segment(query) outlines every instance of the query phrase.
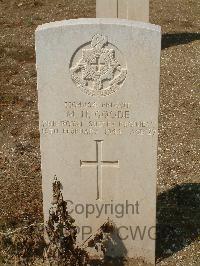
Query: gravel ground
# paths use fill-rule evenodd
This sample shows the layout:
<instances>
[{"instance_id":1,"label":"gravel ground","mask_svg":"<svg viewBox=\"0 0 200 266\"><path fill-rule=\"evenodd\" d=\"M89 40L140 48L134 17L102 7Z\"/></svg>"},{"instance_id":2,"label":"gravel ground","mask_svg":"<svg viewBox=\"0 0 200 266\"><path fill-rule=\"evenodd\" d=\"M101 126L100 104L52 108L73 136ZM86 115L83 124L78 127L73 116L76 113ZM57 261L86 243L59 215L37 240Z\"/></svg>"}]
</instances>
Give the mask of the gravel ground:
<instances>
[{"instance_id":1,"label":"gravel ground","mask_svg":"<svg viewBox=\"0 0 200 266\"><path fill-rule=\"evenodd\" d=\"M160 104L158 162L158 226L157 259L158 265L172 266L200 265L200 194L199 139L198 129L200 115L199 102L200 98L199 61L200 36L198 32L200 25L198 18L200 11L200 2L196 0L151 0L150 5L150 18L151 22L162 26L163 35L162 42L161 67ZM42 221L42 199L39 142L37 100L34 42L34 32L37 25L52 21L82 17L95 17L95 0L0 0L0 113L1 117L0 132L0 145L1 149L0 158L0 228L15 226L23 222L24 217L28 216L38 221Z\"/></svg>"}]
</instances>

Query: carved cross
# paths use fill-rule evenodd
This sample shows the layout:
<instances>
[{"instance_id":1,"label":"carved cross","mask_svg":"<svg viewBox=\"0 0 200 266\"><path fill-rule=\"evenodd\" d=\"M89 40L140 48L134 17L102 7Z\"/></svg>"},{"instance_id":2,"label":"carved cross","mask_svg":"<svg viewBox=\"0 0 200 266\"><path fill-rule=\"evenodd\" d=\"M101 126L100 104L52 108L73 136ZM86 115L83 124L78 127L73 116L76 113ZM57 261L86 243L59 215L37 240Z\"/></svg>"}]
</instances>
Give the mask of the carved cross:
<instances>
[{"instance_id":1,"label":"carved cross","mask_svg":"<svg viewBox=\"0 0 200 266\"><path fill-rule=\"evenodd\" d=\"M95 58L95 62L91 62L91 65L95 66L97 72L100 73L101 69L105 66L105 64L103 61L102 63L101 56Z\"/></svg>"},{"instance_id":2,"label":"carved cross","mask_svg":"<svg viewBox=\"0 0 200 266\"><path fill-rule=\"evenodd\" d=\"M102 152L103 140L95 140L96 144L96 160L94 161L80 161L80 166L83 167L96 167L97 181L97 200L103 199L102 198L102 167L115 167L119 168L119 160L115 161L104 161L102 158Z\"/></svg>"}]
</instances>

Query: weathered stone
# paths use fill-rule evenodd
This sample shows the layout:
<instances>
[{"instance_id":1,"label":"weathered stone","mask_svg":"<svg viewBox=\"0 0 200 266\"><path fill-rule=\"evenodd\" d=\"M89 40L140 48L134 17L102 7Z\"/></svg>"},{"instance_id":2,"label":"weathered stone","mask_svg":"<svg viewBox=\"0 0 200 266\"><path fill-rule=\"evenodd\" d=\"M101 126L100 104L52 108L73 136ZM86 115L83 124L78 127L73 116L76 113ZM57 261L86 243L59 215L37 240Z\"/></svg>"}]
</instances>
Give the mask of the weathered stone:
<instances>
[{"instance_id":1,"label":"weathered stone","mask_svg":"<svg viewBox=\"0 0 200 266\"><path fill-rule=\"evenodd\" d=\"M117 18L133 20L147 22L149 22L149 0L96 0L96 17L99 18Z\"/></svg>"},{"instance_id":2,"label":"weathered stone","mask_svg":"<svg viewBox=\"0 0 200 266\"><path fill-rule=\"evenodd\" d=\"M128 19L133 20L141 21L145 22L149 22L149 0L128 0L129 5L128 8Z\"/></svg>"},{"instance_id":3,"label":"weathered stone","mask_svg":"<svg viewBox=\"0 0 200 266\"><path fill-rule=\"evenodd\" d=\"M36 32L36 45L40 122L44 209L45 220L47 220L51 199L53 175L57 175L63 185L64 200L69 200L69 208L73 210L72 214L81 230L79 237L80 243L86 240L90 234L95 234L98 229L109 217L115 224L118 230L113 236L113 241L108 251L111 256L127 256L131 258L143 257L147 262L154 262L155 256L155 242L152 238L156 222L156 174L159 86L160 53L161 37L160 28L154 25L117 19L80 19L51 23L40 26Z\"/></svg>"},{"instance_id":4,"label":"weathered stone","mask_svg":"<svg viewBox=\"0 0 200 266\"><path fill-rule=\"evenodd\" d=\"M118 0L96 0L96 17L99 18L117 18L118 14L117 10L118 4Z\"/></svg>"}]
</instances>

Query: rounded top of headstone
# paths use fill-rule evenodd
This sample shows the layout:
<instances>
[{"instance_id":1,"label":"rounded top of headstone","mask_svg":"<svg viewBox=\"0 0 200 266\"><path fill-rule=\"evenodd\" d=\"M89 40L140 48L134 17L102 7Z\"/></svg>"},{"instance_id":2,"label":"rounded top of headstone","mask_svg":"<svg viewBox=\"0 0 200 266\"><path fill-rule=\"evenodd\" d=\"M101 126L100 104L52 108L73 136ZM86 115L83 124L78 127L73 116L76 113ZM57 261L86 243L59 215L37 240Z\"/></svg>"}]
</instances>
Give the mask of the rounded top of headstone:
<instances>
[{"instance_id":1,"label":"rounded top of headstone","mask_svg":"<svg viewBox=\"0 0 200 266\"><path fill-rule=\"evenodd\" d=\"M37 27L36 32L43 30L60 27L69 26L88 25L96 24L100 24L121 25L135 27L139 28L143 28L147 30L156 31L160 32L161 31L161 27L157 25L149 23L124 19L103 18L102 18L82 18L78 19L75 19L65 20L47 23L40 25Z\"/></svg>"}]
</instances>

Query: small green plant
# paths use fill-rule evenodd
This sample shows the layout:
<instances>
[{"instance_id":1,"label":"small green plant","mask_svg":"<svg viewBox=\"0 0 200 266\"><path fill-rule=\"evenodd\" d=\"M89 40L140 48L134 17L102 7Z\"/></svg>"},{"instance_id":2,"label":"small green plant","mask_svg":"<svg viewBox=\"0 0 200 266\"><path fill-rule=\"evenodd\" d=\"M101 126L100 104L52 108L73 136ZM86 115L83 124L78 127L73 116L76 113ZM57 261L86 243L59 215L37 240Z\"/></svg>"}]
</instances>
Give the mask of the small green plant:
<instances>
[{"instance_id":1,"label":"small green plant","mask_svg":"<svg viewBox=\"0 0 200 266\"><path fill-rule=\"evenodd\" d=\"M63 199L61 182L57 180L55 175L53 185L53 195L52 206L49 211L49 218L46 224L31 223L30 219L27 219L25 227L20 228L0 234L0 245L2 249L0 252L0 261L4 265L9 265L9 263L13 264L26 266L33 265L36 259L41 259L49 265L54 265L65 266L69 265L78 266L83 266L90 265L89 255L85 248L79 247L77 244L77 228L75 225L75 221L70 215L67 208L67 202ZM115 228L112 222L108 219L99 229L96 234L90 237L85 243L87 247L95 248L98 252L101 251L105 257L111 234L113 233Z\"/></svg>"},{"instance_id":2,"label":"small green plant","mask_svg":"<svg viewBox=\"0 0 200 266\"><path fill-rule=\"evenodd\" d=\"M63 199L61 189L61 185L60 180L59 182L56 177L53 184L53 200L52 204L53 206L50 210L49 215L49 219L45 228L47 239L47 246L45 249L45 259L52 265L55 261L59 265L72 265L76 266L81 265L83 266L88 264L89 260L89 256L87 252L76 245L77 229L75 225L74 226L75 221L69 214L67 208L67 203Z\"/></svg>"}]
</instances>

